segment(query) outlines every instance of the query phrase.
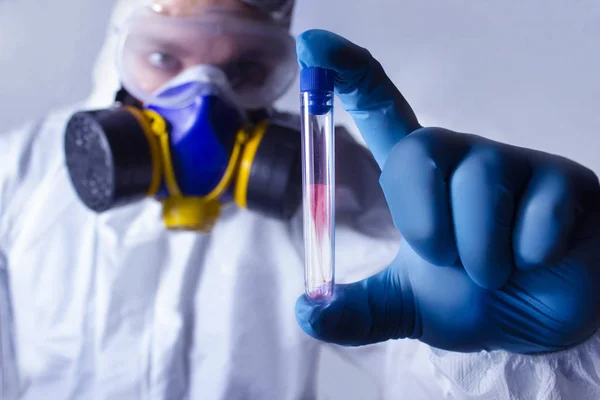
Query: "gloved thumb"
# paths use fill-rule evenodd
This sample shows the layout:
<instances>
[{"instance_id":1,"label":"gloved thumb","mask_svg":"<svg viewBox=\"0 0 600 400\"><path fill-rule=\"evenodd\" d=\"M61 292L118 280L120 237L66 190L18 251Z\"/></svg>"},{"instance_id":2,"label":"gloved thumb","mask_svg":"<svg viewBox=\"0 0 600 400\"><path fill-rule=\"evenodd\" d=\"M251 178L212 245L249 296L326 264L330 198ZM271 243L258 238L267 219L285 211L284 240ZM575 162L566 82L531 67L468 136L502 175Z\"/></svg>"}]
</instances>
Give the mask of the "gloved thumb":
<instances>
[{"instance_id":1,"label":"gloved thumb","mask_svg":"<svg viewBox=\"0 0 600 400\"><path fill-rule=\"evenodd\" d=\"M414 321L413 315L407 315L412 313L411 301L409 297L403 298L399 274L394 271L394 266L390 266L377 274L362 281L349 284L340 284L336 285L333 299L328 302L317 302L302 295L296 303L296 318L303 331L313 338L323 341L348 346L357 346L375 343L387 340L407 337L412 334L413 327L403 322ZM411 296L410 290L403 296Z\"/></svg>"},{"instance_id":2,"label":"gloved thumb","mask_svg":"<svg viewBox=\"0 0 600 400\"><path fill-rule=\"evenodd\" d=\"M420 127L414 112L401 94L387 76L378 61L374 59L367 50L356 45L342 37L324 30L309 30L300 35L296 40L298 60L301 67L321 67L336 70L335 90L345 109L350 113L367 144L382 169L392 147L407 135Z\"/></svg>"}]
</instances>

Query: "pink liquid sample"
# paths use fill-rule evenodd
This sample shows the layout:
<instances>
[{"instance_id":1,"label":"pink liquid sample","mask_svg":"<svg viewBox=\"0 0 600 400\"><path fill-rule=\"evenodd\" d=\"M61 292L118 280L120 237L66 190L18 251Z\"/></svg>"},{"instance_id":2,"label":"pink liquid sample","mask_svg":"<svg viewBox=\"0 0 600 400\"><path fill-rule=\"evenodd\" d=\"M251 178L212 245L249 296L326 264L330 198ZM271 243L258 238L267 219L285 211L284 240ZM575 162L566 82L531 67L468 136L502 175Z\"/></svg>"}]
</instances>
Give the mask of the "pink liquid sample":
<instances>
[{"instance_id":1,"label":"pink liquid sample","mask_svg":"<svg viewBox=\"0 0 600 400\"><path fill-rule=\"evenodd\" d=\"M321 301L330 300L333 294L333 284L330 280L330 282L324 284L320 286L314 288L306 294L313 300Z\"/></svg>"},{"instance_id":2,"label":"pink liquid sample","mask_svg":"<svg viewBox=\"0 0 600 400\"><path fill-rule=\"evenodd\" d=\"M307 255L310 259L310 269L308 273L307 295L311 298L316 299L326 299L330 298L333 292L333 272L332 235L332 207L330 185L322 184L310 184L311 205L309 227L311 231L311 237L310 250Z\"/></svg>"}]
</instances>

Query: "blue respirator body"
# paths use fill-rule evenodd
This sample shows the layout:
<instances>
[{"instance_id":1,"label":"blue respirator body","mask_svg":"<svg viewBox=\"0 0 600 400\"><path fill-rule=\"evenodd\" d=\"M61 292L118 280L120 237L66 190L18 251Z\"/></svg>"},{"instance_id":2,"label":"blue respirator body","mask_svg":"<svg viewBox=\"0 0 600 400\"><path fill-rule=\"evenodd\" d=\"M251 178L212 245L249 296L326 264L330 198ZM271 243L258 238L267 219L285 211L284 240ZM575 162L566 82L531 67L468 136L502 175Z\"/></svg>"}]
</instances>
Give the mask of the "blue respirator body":
<instances>
[{"instance_id":1,"label":"blue respirator body","mask_svg":"<svg viewBox=\"0 0 600 400\"><path fill-rule=\"evenodd\" d=\"M99 213L151 197L162 203L164 224L170 229L208 231L214 226L224 205L233 204L277 219L287 219L294 215L301 202L301 173L300 130L271 121L265 113L253 113L262 117L251 117L215 92L194 96L183 104L167 105L162 102L144 105L131 101L120 102L107 109L76 112L66 126L64 145L66 165L75 191L82 202L90 209Z\"/></svg>"},{"instance_id":2,"label":"blue respirator body","mask_svg":"<svg viewBox=\"0 0 600 400\"><path fill-rule=\"evenodd\" d=\"M241 115L216 96L211 95L199 98L192 104L182 109L170 109L153 106L148 108L162 117L168 123L170 149L172 166L176 177L178 186L182 194L193 197L205 197L211 193L222 180L232 159L232 155L239 133L245 122ZM162 199L168 198L171 194L164 180L157 194L157 198Z\"/></svg>"}]
</instances>

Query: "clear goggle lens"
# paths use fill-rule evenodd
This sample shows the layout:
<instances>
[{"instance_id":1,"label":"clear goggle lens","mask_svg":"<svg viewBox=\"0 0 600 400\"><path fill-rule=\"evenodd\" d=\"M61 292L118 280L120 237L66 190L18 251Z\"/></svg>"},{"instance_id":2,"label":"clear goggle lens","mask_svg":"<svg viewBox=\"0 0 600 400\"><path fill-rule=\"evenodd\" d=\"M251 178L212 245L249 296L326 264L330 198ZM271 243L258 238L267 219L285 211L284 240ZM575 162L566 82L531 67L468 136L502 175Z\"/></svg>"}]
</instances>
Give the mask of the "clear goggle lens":
<instances>
[{"instance_id":1,"label":"clear goggle lens","mask_svg":"<svg viewBox=\"0 0 600 400\"><path fill-rule=\"evenodd\" d=\"M294 80L297 70L294 40L284 28L265 20L256 20L222 9L214 9L203 14L191 17L164 16L145 8L133 14L123 31L119 51L119 69L122 85L134 96L145 103L157 103L156 94L173 80L185 74L187 70L202 66L210 66L223 72L219 84L226 86L225 90L240 107L251 109L269 106L286 91Z\"/></svg>"}]
</instances>

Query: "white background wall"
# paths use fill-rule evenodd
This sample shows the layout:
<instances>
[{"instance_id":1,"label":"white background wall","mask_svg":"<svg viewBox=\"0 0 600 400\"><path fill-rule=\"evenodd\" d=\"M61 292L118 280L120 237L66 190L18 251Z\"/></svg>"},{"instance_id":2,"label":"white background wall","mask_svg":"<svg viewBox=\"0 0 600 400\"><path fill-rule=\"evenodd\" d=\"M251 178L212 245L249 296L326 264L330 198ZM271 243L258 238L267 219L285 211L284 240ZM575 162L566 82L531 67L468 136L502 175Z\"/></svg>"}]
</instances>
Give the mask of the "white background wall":
<instances>
[{"instance_id":1,"label":"white background wall","mask_svg":"<svg viewBox=\"0 0 600 400\"><path fill-rule=\"evenodd\" d=\"M478 134L499 140L561 154L575 159L600 171L600 2L593 0L387 0L361 1L328 0L300 0L294 31L298 33L306 29L318 27L332 30L369 49L381 62L423 122ZM295 93L288 96L286 104L295 104Z\"/></svg>"},{"instance_id":2,"label":"white background wall","mask_svg":"<svg viewBox=\"0 0 600 400\"><path fill-rule=\"evenodd\" d=\"M322 28L335 31L371 50L412 105L422 122L475 133L499 140L561 154L574 159L600 173L600 2L593 0L380 0L360 1L338 0L299 0L293 30L295 34L309 28ZM113 1L106 0L0 0L0 128L12 127L57 107L84 100L91 90L91 69L102 42ZM321 375L322 399L372 399L369 380L329 353L324 363L328 372ZM280 102L281 108L297 110L297 92L292 90ZM346 114L338 113L338 120L351 124Z\"/></svg>"},{"instance_id":3,"label":"white background wall","mask_svg":"<svg viewBox=\"0 0 600 400\"><path fill-rule=\"evenodd\" d=\"M321 0L299 0L293 30L295 34L314 26L333 30L370 49L381 62L424 122L476 133L512 143L560 153L600 170L600 159L597 155L600 143L600 35L600 3L594 0L452 0L375 0L371 1ZM13 126L56 107L84 99L91 89L91 68L102 42L113 0L0 0L0 122L4 127ZM281 102L283 108L297 110L296 92L292 90Z\"/></svg>"},{"instance_id":4,"label":"white background wall","mask_svg":"<svg viewBox=\"0 0 600 400\"><path fill-rule=\"evenodd\" d=\"M113 0L0 0L0 132L6 127L13 127L31 118L41 116L56 106L63 106L86 98L92 87L90 76L95 59L103 41Z\"/></svg>"}]
</instances>

